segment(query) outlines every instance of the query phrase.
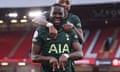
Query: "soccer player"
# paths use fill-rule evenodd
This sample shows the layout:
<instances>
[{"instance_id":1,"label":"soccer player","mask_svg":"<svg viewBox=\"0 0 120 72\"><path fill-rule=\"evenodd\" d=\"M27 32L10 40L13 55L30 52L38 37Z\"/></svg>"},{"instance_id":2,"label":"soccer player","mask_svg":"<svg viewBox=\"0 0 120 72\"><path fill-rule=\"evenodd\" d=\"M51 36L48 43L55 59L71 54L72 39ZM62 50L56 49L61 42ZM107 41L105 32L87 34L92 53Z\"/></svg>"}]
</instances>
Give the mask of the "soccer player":
<instances>
[{"instance_id":1,"label":"soccer player","mask_svg":"<svg viewBox=\"0 0 120 72\"><path fill-rule=\"evenodd\" d=\"M83 32L81 22L78 16L71 13L70 14L71 5L70 0L56 0L56 3L62 4L65 8L67 11L65 13L66 15L64 21L64 26L63 26L65 31L70 31L68 30L74 29L78 36L79 40L79 41L82 45L84 39L83 34ZM35 22L40 24L41 25L45 25L47 27L52 27L52 31L49 31L49 33L53 34L55 37L55 33L57 36L57 32L53 26L50 22L49 17L50 13L48 11L45 15L47 20L46 22L45 17L40 17L33 22Z\"/></svg>"},{"instance_id":2,"label":"soccer player","mask_svg":"<svg viewBox=\"0 0 120 72\"><path fill-rule=\"evenodd\" d=\"M67 31L64 31L63 25L64 25L63 23L65 15L65 9L63 5L59 4L55 4L51 7L50 11L50 15L51 13L50 18L51 22L54 26L55 28L58 32L57 36L53 37L52 38L50 34L49 33L49 28L44 26L44 27L37 28L37 29L34 34L33 36L32 43L33 41L32 48L31 58L33 62L41 62L43 68L43 72L72 72L72 61L74 60L81 59L83 57L83 53L81 47L80 49L80 44L78 40L78 37L75 31L73 30L75 29L70 29L72 30L65 32Z\"/></svg>"}]
</instances>

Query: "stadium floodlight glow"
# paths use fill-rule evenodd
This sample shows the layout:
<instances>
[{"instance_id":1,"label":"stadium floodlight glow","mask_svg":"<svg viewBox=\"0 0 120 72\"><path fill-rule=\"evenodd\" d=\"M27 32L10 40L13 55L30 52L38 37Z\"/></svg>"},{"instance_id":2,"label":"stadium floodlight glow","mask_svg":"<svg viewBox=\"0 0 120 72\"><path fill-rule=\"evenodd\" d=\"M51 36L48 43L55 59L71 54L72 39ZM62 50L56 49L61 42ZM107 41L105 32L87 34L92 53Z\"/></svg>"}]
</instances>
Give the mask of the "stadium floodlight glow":
<instances>
[{"instance_id":1,"label":"stadium floodlight glow","mask_svg":"<svg viewBox=\"0 0 120 72\"><path fill-rule=\"evenodd\" d=\"M0 20L0 24L3 24L5 22L2 20Z\"/></svg>"},{"instance_id":2,"label":"stadium floodlight glow","mask_svg":"<svg viewBox=\"0 0 120 72\"><path fill-rule=\"evenodd\" d=\"M18 62L18 66L25 66L27 64L24 62Z\"/></svg>"},{"instance_id":3,"label":"stadium floodlight glow","mask_svg":"<svg viewBox=\"0 0 120 72\"><path fill-rule=\"evenodd\" d=\"M18 13L14 12L16 13L9 13L8 16L11 17L15 17L15 19L18 15Z\"/></svg>"},{"instance_id":4,"label":"stadium floodlight glow","mask_svg":"<svg viewBox=\"0 0 120 72\"><path fill-rule=\"evenodd\" d=\"M20 22L23 23L27 23L29 21L26 19L21 19Z\"/></svg>"},{"instance_id":5,"label":"stadium floodlight glow","mask_svg":"<svg viewBox=\"0 0 120 72\"><path fill-rule=\"evenodd\" d=\"M32 11L28 13L29 17L36 17L42 15L42 12L40 11Z\"/></svg>"},{"instance_id":6,"label":"stadium floodlight glow","mask_svg":"<svg viewBox=\"0 0 120 72\"><path fill-rule=\"evenodd\" d=\"M17 19L13 19L9 22L13 23L17 23L18 22Z\"/></svg>"},{"instance_id":7,"label":"stadium floodlight glow","mask_svg":"<svg viewBox=\"0 0 120 72\"><path fill-rule=\"evenodd\" d=\"M8 62L1 62L1 66L8 66Z\"/></svg>"},{"instance_id":8,"label":"stadium floodlight glow","mask_svg":"<svg viewBox=\"0 0 120 72\"><path fill-rule=\"evenodd\" d=\"M23 16L24 19L28 18L26 17L28 16Z\"/></svg>"}]
</instances>

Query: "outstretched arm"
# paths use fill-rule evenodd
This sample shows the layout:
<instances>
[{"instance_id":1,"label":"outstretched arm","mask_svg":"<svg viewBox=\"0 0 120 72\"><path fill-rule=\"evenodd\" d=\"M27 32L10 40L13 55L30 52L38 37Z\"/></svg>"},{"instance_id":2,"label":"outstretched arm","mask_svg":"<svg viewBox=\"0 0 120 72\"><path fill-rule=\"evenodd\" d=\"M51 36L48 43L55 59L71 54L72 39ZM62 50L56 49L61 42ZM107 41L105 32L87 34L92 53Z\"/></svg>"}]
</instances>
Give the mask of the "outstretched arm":
<instances>
[{"instance_id":1,"label":"outstretched arm","mask_svg":"<svg viewBox=\"0 0 120 72\"><path fill-rule=\"evenodd\" d=\"M82 59L83 57L83 52L79 42L73 42L72 45L73 49L74 47L74 52L73 52L69 54L69 58L74 60L78 59Z\"/></svg>"},{"instance_id":2,"label":"outstretched arm","mask_svg":"<svg viewBox=\"0 0 120 72\"><path fill-rule=\"evenodd\" d=\"M72 45L73 49L74 47L74 52L69 53L71 54L65 54L67 53L62 54L59 59L59 64L63 69L64 71L65 69L65 67L68 61L68 59L75 60L82 59L83 57L83 53L81 48L80 47L80 43L79 42L76 42L72 43Z\"/></svg>"},{"instance_id":3,"label":"outstretched arm","mask_svg":"<svg viewBox=\"0 0 120 72\"><path fill-rule=\"evenodd\" d=\"M41 50L41 47L38 45L32 44L32 47L31 58L33 62L40 62L45 61L49 61L50 57L48 56L43 56L40 54Z\"/></svg>"},{"instance_id":4,"label":"outstretched arm","mask_svg":"<svg viewBox=\"0 0 120 72\"><path fill-rule=\"evenodd\" d=\"M56 68L59 68L58 60L54 57L50 56L44 56L40 54L41 50L41 47L38 45L33 44L32 46L32 50L31 57L32 61L35 62L40 63L41 61L41 63L45 61L48 61L51 65L52 63L52 71L55 71Z\"/></svg>"},{"instance_id":5,"label":"outstretched arm","mask_svg":"<svg viewBox=\"0 0 120 72\"><path fill-rule=\"evenodd\" d=\"M68 32L72 29L74 29L77 34L79 38L79 42L82 44L84 39L83 34L83 30L81 28L77 28L71 23L67 23L69 24L65 24L63 25L63 29L67 32Z\"/></svg>"},{"instance_id":6,"label":"outstretched arm","mask_svg":"<svg viewBox=\"0 0 120 72\"><path fill-rule=\"evenodd\" d=\"M33 62L38 62L49 61L50 63L53 62L57 62L57 59L55 57L49 56L45 56L41 55L40 51L41 53L41 47L38 45L33 44L32 47L31 58Z\"/></svg>"},{"instance_id":7,"label":"outstretched arm","mask_svg":"<svg viewBox=\"0 0 120 72\"><path fill-rule=\"evenodd\" d=\"M51 38L56 38L57 34L58 34L57 30L52 23L47 21L46 17L43 15L40 16L33 19L34 24L35 23L39 26L43 26L48 28L49 29L49 33Z\"/></svg>"},{"instance_id":8,"label":"outstretched arm","mask_svg":"<svg viewBox=\"0 0 120 72\"><path fill-rule=\"evenodd\" d=\"M79 42L75 42L73 43L72 44L73 49L74 47L74 51L69 54L65 54L67 53L61 55L60 60L61 61L65 59L67 61L69 59L75 60L80 59L84 58L83 57L83 52L81 48L79 47L81 47Z\"/></svg>"}]
</instances>

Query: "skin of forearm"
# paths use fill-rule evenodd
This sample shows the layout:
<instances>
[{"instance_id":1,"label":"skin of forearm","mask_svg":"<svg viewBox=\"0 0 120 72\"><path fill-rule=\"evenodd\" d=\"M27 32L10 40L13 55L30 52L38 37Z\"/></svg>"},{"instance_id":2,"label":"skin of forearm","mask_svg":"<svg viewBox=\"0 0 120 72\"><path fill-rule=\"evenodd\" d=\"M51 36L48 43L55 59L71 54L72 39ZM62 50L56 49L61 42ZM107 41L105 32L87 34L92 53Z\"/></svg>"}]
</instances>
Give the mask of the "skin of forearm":
<instances>
[{"instance_id":1,"label":"skin of forearm","mask_svg":"<svg viewBox=\"0 0 120 72\"><path fill-rule=\"evenodd\" d=\"M34 62L38 62L49 61L50 57L51 56L47 56L37 55L33 55L32 58L33 63Z\"/></svg>"},{"instance_id":2,"label":"skin of forearm","mask_svg":"<svg viewBox=\"0 0 120 72\"><path fill-rule=\"evenodd\" d=\"M39 45L33 44L32 44L32 48L31 57L32 61L35 62L48 61L50 58L50 56L44 56L40 54L41 49L40 51L41 47Z\"/></svg>"},{"instance_id":3,"label":"skin of forearm","mask_svg":"<svg viewBox=\"0 0 120 72\"><path fill-rule=\"evenodd\" d=\"M84 58L83 57L83 53L80 51L75 51L77 52L73 52L69 54L69 58L73 60L76 60Z\"/></svg>"},{"instance_id":4,"label":"skin of forearm","mask_svg":"<svg viewBox=\"0 0 120 72\"><path fill-rule=\"evenodd\" d=\"M74 51L69 54L69 58L75 60L84 58L83 57L83 52L81 46L80 48L80 43L79 42L75 42L73 43L72 44L73 49L74 47Z\"/></svg>"}]
</instances>

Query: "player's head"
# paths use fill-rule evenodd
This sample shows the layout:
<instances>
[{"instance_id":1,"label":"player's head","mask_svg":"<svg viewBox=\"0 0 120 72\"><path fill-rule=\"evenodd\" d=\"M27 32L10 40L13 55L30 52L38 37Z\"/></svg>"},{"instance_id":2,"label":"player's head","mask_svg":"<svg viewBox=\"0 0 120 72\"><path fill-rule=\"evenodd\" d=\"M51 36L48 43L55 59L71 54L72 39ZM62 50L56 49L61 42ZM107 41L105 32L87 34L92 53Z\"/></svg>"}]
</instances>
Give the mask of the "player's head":
<instances>
[{"instance_id":1,"label":"player's head","mask_svg":"<svg viewBox=\"0 0 120 72\"><path fill-rule=\"evenodd\" d=\"M56 3L63 4L61 5L65 6L65 8L69 11L71 9L71 5L70 0L56 0Z\"/></svg>"},{"instance_id":2,"label":"player's head","mask_svg":"<svg viewBox=\"0 0 120 72\"><path fill-rule=\"evenodd\" d=\"M65 9L63 5L59 4L55 4L51 6L50 12L50 16L52 20L52 21L55 25L56 26L60 25L65 16Z\"/></svg>"}]
</instances>

